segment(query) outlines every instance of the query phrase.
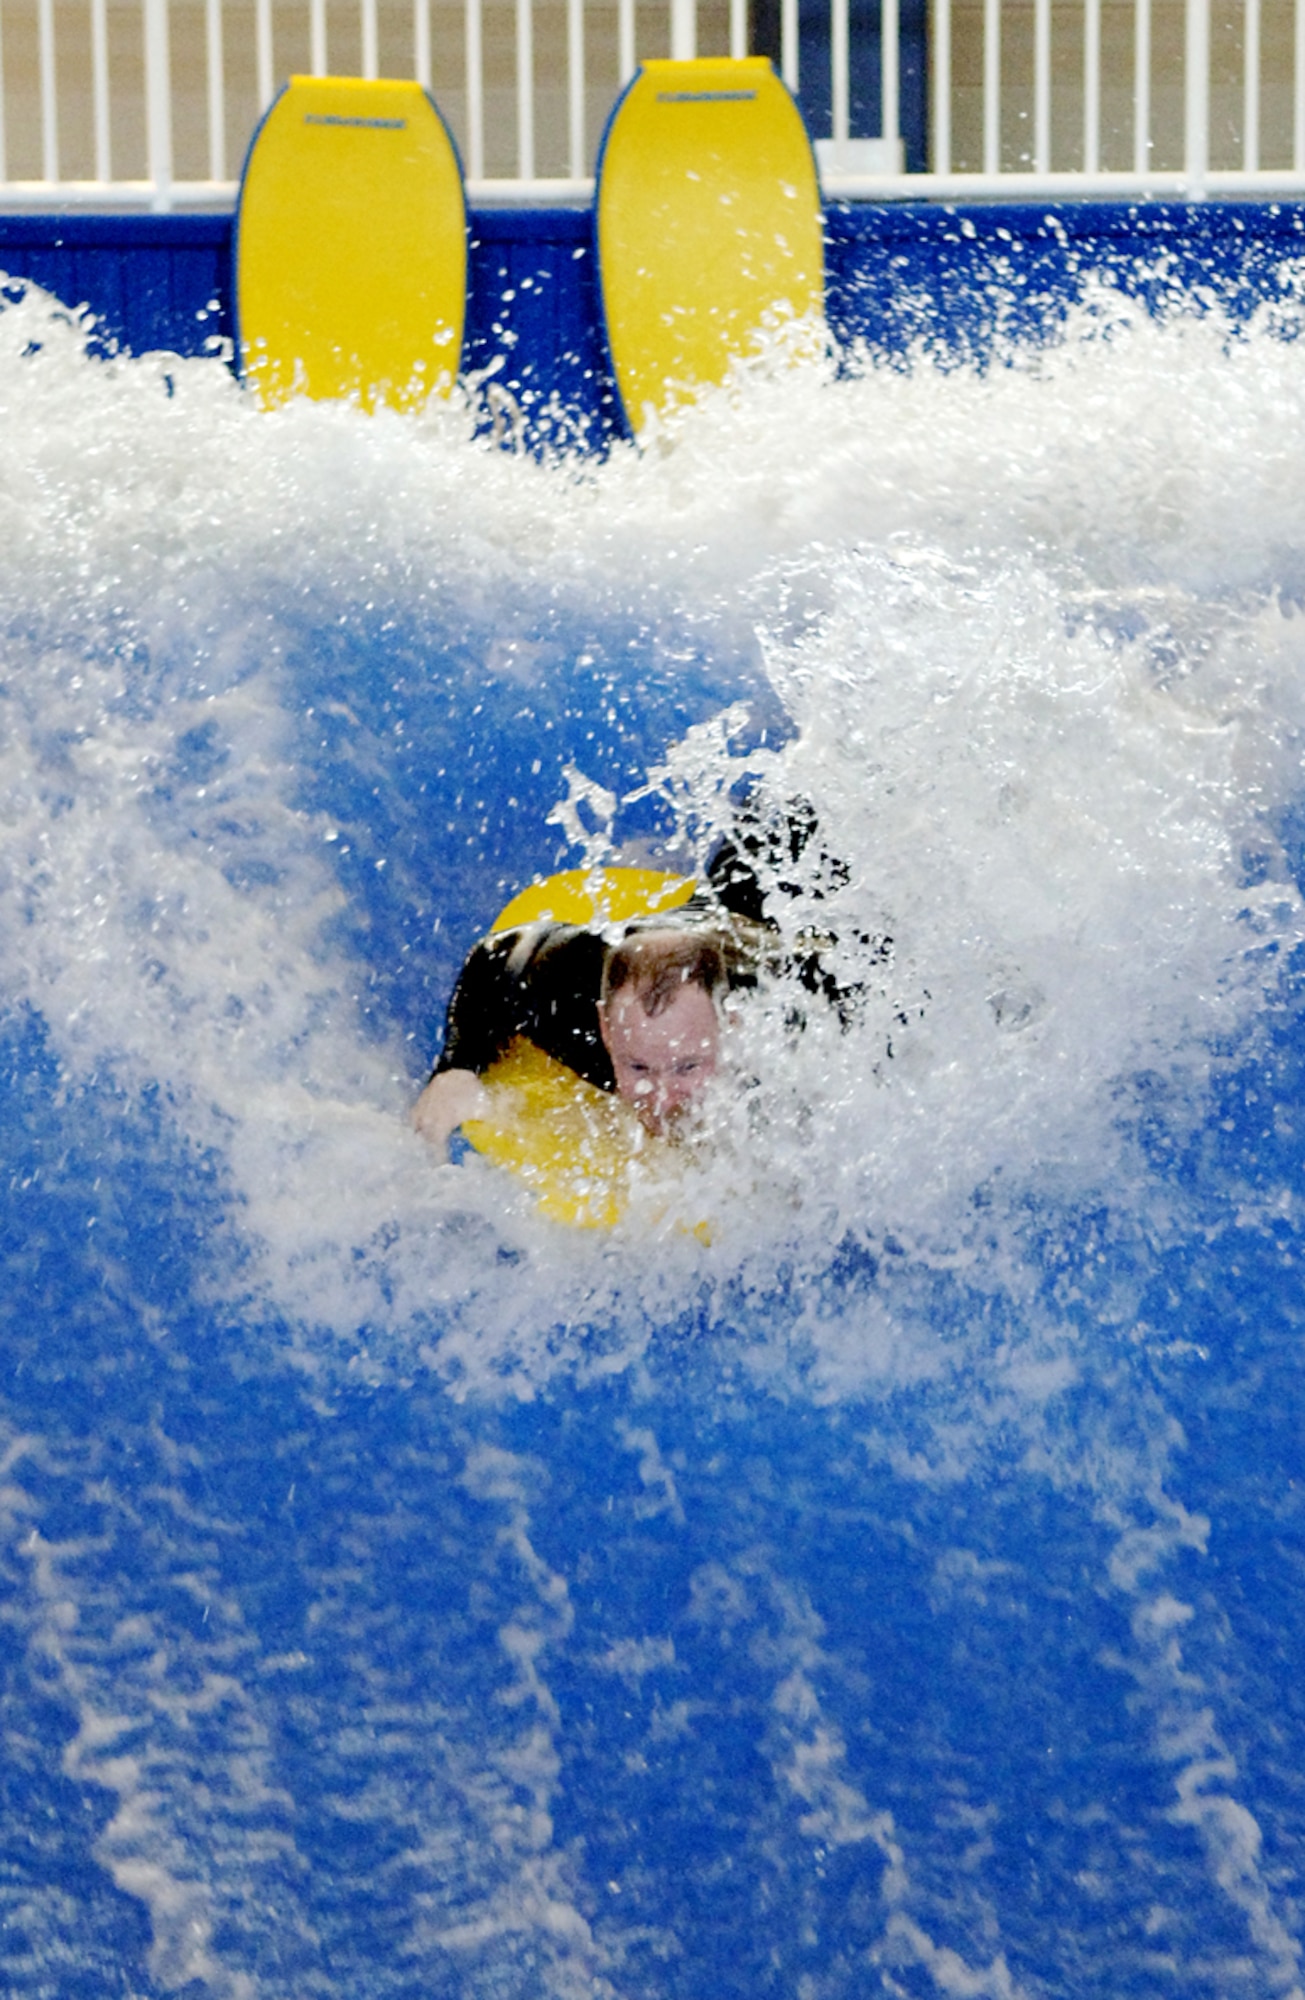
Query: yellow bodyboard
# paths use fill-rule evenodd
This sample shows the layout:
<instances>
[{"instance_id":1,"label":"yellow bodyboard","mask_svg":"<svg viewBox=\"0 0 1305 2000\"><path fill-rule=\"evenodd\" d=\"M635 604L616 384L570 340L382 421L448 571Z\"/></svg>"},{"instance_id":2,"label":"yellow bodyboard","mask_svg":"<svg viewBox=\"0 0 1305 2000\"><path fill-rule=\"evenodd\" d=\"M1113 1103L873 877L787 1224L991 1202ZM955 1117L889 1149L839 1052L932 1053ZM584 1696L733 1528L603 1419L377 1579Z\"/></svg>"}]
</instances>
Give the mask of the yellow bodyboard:
<instances>
[{"instance_id":1,"label":"yellow bodyboard","mask_svg":"<svg viewBox=\"0 0 1305 2000\"><path fill-rule=\"evenodd\" d=\"M636 1186L674 1172L674 1147L649 1135L631 1108L613 1094L593 1086L527 1040L519 1037L483 1077L494 1106L491 1117L464 1122L463 1135L484 1157L516 1174L531 1188L544 1214L578 1227L611 1227L623 1216ZM695 880L644 869L569 870L532 886L508 903L492 927L492 934L540 920L579 924L620 923L685 904L696 889Z\"/></svg>"},{"instance_id":2,"label":"yellow bodyboard","mask_svg":"<svg viewBox=\"0 0 1305 2000\"><path fill-rule=\"evenodd\" d=\"M581 1227L611 1227L620 1219L629 1202L636 1174L655 1174L669 1163L671 1148L646 1134L633 1110L616 1096L591 1084L523 1038L518 1038L483 1077L494 1107L489 1118L466 1121L461 1129L479 1153L520 1177L532 1190L542 1211L555 1220Z\"/></svg>"},{"instance_id":3,"label":"yellow bodyboard","mask_svg":"<svg viewBox=\"0 0 1305 2000\"><path fill-rule=\"evenodd\" d=\"M611 357L627 419L636 435L654 411L664 410L725 379L732 357L746 355L768 321L819 318L823 312L823 235L818 182L811 146L798 109L767 58L645 61L613 111L599 165L597 220L601 286Z\"/></svg>"},{"instance_id":4,"label":"yellow bodyboard","mask_svg":"<svg viewBox=\"0 0 1305 2000\"><path fill-rule=\"evenodd\" d=\"M492 934L541 920L585 926L606 922L625 923L637 917L668 911L688 901L697 887L694 880L647 869L605 868L593 870L576 869L560 873L519 893L503 910L490 928Z\"/></svg>"},{"instance_id":5,"label":"yellow bodyboard","mask_svg":"<svg viewBox=\"0 0 1305 2000\"><path fill-rule=\"evenodd\" d=\"M266 405L274 406L299 393L315 399L357 398L367 407L416 408L432 394L448 395L458 375L465 311L468 266L465 197L457 154L429 94L413 82L294 77L270 109L250 148L241 187L236 236L236 293L242 368Z\"/></svg>"}]
</instances>

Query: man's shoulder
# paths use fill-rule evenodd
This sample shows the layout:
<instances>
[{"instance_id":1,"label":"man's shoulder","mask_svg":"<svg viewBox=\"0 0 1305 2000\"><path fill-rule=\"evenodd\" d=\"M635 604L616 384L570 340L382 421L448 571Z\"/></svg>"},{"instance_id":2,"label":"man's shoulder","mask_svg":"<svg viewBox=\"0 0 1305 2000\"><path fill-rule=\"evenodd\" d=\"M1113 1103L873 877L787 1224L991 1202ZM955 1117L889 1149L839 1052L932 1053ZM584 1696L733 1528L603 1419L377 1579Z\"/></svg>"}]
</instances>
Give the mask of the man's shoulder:
<instances>
[{"instance_id":1,"label":"man's shoulder","mask_svg":"<svg viewBox=\"0 0 1305 2000\"><path fill-rule=\"evenodd\" d=\"M477 948L498 960L515 977L525 982L536 977L575 977L589 967L596 967L599 980L606 949L601 933L583 927L544 920L487 935Z\"/></svg>"}]
</instances>

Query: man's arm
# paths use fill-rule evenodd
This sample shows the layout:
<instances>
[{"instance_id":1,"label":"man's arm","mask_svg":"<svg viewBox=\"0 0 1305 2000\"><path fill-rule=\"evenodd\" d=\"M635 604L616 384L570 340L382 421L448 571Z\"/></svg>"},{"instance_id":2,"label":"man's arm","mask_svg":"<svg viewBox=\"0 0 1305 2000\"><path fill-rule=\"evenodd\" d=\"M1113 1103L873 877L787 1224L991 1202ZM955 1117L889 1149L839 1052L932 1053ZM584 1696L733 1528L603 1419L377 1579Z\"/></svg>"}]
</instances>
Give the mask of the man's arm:
<instances>
[{"instance_id":1,"label":"man's arm","mask_svg":"<svg viewBox=\"0 0 1305 2000\"><path fill-rule=\"evenodd\" d=\"M528 1011L528 986L517 963L522 934L514 932L483 940L469 953L448 1008L444 1047L435 1071L410 1113L413 1127L430 1146L440 1164L448 1161L451 1135L466 1119L488 1115L491 1099L480 1078L523 1029Z\"/></svg>"},{"instance_id":2,"label":"man's arm","mask_svg":"<svg viewBox=\"0 0 1305 2000\"><path fill-rule=\"evenodd\" d=\"M462 1069L448 1069L437 1074L425 1088L413 1109L411 1118L414 1128L436 1153L442 1163L448 1160L448 1144L454 1130L467 1119L487 1115L490 1103L489 1092L473 1072Z\"/></svg>"},{"instance_id":3,"label":"man's arm","mask_svg":"<svg viewBox=\"0 0 1305 2000\"><path fill-rule=\"evenodd\" d=\"M597 1027L597 1003L604 951L603 939L576 927L542 924L482 939L469 955L449 1006L443 1053L411 1115L413 1126L444 1162L452 1134L466 1119L489 1115L490 1097L479 1077L522 1035L600 1088L612 1089L610 1064Z\"/></svg>"},{"instance_id":4,"label":"man's arm","mask_svg":"<svg viewBox=\"0 0 1305 2000\"><path fill-rule=\"evenodd\" d=\"M606 948L599 934L571 925L541 923L494 935L480 942L469 955L450 1002L443 1049L435 1073L456 1069L482 1074L521 1035L601 1089L612 1089L610 1064L598 1030L597 1007Z\"/></svg>"},{"instance_id":5,"label":"man's arm","mask_svg":"<svg viewBox=\"0 0 1305 2000\"><path fill-rule=\"evenodd\" d=\"M526 1031L529 989L520 969L514 964L523 933L511 932L481 940L468 955L448 1007L443 1051L436 1066L436 1075L459 1070L481 1075L505 1051L515 1036Z\"/></svg>"}]
</instances>

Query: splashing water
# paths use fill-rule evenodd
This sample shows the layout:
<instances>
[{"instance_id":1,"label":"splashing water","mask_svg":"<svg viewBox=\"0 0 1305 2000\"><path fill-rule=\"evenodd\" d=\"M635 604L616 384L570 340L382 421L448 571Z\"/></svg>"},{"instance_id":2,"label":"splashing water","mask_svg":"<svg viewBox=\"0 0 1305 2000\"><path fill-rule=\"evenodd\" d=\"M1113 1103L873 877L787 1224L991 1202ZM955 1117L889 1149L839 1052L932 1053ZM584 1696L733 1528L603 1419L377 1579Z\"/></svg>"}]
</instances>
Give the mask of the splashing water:
<instances>
[{"instance_id":1,"label":"splashing water","mask_svg":"<svg viewBox=\"0 0 1305 2000\"><path fill-rule=\"evenodd\" d=\"M715 1996L1300 1994L1301 1960L1300 1032L1305 350L1263 324L1152 320L1091 298L1057 345L971 370L752 366L640 453L543 464L486 445L456 406L407 420L318 405L258 413L212 364L85 359L84 331L33 293L0 316L4 839L0 881L9 1196L4 1397L7 1811L0 1959L15 1994ZM556 1230L483 1161L436 1170L406 1125L461 957L513 892L558 866L701 862L746 784L815 804L826 845L774 906L791 936L816 927L866 999L849 1031L781 984L741 1003L678 1208L599 1235Z\"/></svg>"}]
</instances>

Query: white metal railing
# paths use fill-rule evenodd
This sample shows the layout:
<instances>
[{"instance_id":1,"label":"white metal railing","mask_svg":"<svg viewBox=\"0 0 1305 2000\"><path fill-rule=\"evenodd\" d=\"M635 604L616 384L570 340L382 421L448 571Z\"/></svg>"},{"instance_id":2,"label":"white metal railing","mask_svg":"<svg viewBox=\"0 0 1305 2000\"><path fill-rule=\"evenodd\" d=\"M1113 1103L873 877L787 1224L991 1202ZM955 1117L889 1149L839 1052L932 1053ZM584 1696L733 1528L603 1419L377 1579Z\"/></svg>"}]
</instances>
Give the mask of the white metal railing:
<instances>
[{"instance_id":1,"label":"white metal railing","mask_svg":"<svg viewBox=\"0 0 1305 2000\"><path fill-rule=\"evenodd\" d=\"M412 75L433 90L459 138L473 201L588 200L596 141L611 101L642 55L747 54L750 0L0 0L0 208L230 206L242 151L259 115L289 72ZM853 136L855 46L847 0L830 0L819 96L829 102L828 132L816 134L826 194L869 198L1261 193L1305 193L1305 0L1055 0L943 0L929 0L928 171L904 173L901 138L903 60L899 0L882 0L877 138ZM779 67L792 90L802 83L798 0L778 0ZM1175 54L1165 68L1154 61L1162 29ZM811 26L802 24L810 70Z\"/></svg>"},{"instance_id":2,"label":"white metal railing","mask_svg":"<svg viewBox=\"0 0 1305 2000\"><path fill-rule=\"evenodd\" d=\"M1131 76L1114 74L1115 93L1130 98L1131 154L1128 166L1103 164L1103 61L1102 0L1081 0L1081 130L1077 159L1053 165L1052 0L1032 0L1032 143L1023 159L1012 165L1004 153L1013 95L1003 62L1002 19L1017 11L998 0L983 0L981 170L957 169L953 147L956 87L952 27L959 0L933 0L930 172L909 177L909 193L934 198L1114 195L1168 195L1198 199L1221 194L1305 194L1305 0L1293 0L1288 16L1292 85L1289 104L1277 106L1272 149L1265 147L1263 19L1260 0L1232 0L1218 14L1225 41L1240 31L1240 79L1216 75L1212 62L1212 23L1216 0L1182 0L1182 58L1178 78L1163 79L1171 87L1181 81L1181 127L1172 163L1158 162L1155 123L1156 76L1152 60L1154 17L1164 0L1132 0ZM1223 152L1234 157L1215 160L1212 108L1221 97ZM888 193L885 183L860 176L843 188L853 194ZM1237 90L1239 118L1230 116L1233 87ZM1265 164L1267 150L1278 152L1277 162Z\"/></svg>"}]
</instances>

